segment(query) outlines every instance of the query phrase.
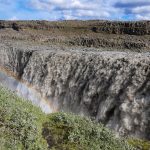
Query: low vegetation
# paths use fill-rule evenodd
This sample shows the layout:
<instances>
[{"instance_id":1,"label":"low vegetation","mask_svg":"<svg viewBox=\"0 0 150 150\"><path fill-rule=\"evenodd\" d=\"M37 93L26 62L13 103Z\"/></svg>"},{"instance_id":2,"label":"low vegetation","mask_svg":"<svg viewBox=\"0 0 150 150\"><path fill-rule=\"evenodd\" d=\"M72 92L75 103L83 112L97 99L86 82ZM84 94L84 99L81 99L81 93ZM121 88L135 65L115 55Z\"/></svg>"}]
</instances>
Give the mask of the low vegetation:
<instances>
[{"instance_id":1,"label":"low vegetation","mask_svg":"<svg viewBox=\"0 0 150 150\"><path fill-rule=\"evenodd\" d=\"M120 138L116 138L115 135L101 124L96 123L87 118L80 117L76 115L63 113L61 112L48 115L43 114L40 109L32 105L29 101L25 101L19 98L14 94L0 87L0 150L49 150L47 149L54 150L131 150L133 149L130 144L135 146L134 142L130 140L129 144L125 140Z\"/></svg>"},{"instance_id":2,"label":"low vegetation","mask_svg":"<svg viewBox=\"0 0 150 150\"><path fill-rule=\"evenodd\" d=\"M50 147L54 150L62 150L60 149L67 150L126 150L131 149L127 143L124 140L118 139L114 136L110 130L106 129L103 125L99 124L93 122L87 118L83 118L75 115L62 113L56 113L50 115L47 120L43 125L44 128L43 133L44 137L47 141Z\"/></svg>"},{"instance_id":3,"label":"low vegetation","mask_svg":"<svg viewBox=\"0 0 150 150\"><path fill-rule=\"evenodd\" d=\"M42 124L43 123L45 119L45 115L43 114L39 108L33 106L30 102L26 101L24 101L16 96L16 95L3 89L4 88L0 88L0 150L24 150L28 149L31 150L35 150L46 149L47 147L46 141L43 138L41 134Z\"/></svg>"},{"instance_id":4,"label":"low vegetation","mask_svg":"<svg viewBox=\"0 0 150 150\"><path fill-rule=\"evenodd\" d=\"M128 143L134 147L138 150L150 150L150 141L143 140L139 139L129 138L128 141Z\"/></svg>"}]
</instances>

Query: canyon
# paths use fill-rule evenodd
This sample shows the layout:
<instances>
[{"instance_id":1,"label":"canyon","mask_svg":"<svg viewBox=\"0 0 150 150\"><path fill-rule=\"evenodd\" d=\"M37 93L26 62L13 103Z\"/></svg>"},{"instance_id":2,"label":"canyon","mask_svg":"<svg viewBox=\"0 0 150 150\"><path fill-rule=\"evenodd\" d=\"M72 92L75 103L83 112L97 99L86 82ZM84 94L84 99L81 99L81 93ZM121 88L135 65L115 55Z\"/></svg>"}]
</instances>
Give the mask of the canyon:
<instances>
[{"instance_id":1,"label":"canyon","mask_svg":"<svg viewBox=\"0 0 150 150\"><path fill-rule=\"evenodd\" d=\"M35 21L9 21L0 21L0 78L1 84L18 93L25 98L29 99L41 107L44 112L48 113L60 111L70 112L90 117L95 120L114 130L117 133L124 136L133 136L150 140L150 35L150 22L121 22L99 21L67 21L57 22Z\"/></svg>"}]
</instances>

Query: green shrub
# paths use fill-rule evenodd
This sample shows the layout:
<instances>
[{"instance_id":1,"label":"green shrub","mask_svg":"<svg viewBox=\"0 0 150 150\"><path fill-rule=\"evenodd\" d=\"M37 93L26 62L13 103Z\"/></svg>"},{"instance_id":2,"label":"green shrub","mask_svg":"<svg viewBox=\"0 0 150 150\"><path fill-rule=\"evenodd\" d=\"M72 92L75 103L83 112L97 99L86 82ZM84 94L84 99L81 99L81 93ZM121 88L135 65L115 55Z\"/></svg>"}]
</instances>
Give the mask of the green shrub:
<instances>
[{"instance_id":1,"label":"green shrub","mask_svg":"<svg viewBox=\"0 0 150 150\"><path fill-rule=\"evenodd\" d=\"M76 115L63 113L61 112L48 115L43 114L40 109L32 105L29 101L25 101L19 98L14 94L0 87L0 150L49 150L47 149L56 150L131 150L132 148L128 145L126 141L120 138L116 138L114 134L109 130L102 125L91 121L90 119L81 117Z\"/></svg>"},{"instance_id":2,"label":"green shrub","mask_svg":"<svg viewBox=\"0 0 150 150\"><path fill-rule=\"evenodd\" d=\"M63 113L56 113L48 116L48 120L44 124L43 135L46 140L51 148L51 149L62 150L126 150L133 149L122 139L117 139L111 131L106 128L101 124L95 123L97 122L92 122L90 119L81 117L76 115L69 114Z\"/></svg>"},{"instance_id":3,"label":"green shrub","mask_svg":"<svg viewBox=\"0 0 150 150\"><path fill-rule=\"evenodd\" d=\"M42 123L45 119L45 115L43 114L39 108L33 106L29 101L25 101L19 98L14 94L5 90L4 89L0 87L0 149L5 150L10 150L8 149L17 150L27 150L25 149L34 150L40 150L47 149L47 144L45 140L43 139L41 134L42 130Z\"/></svg>"}]
</instances>

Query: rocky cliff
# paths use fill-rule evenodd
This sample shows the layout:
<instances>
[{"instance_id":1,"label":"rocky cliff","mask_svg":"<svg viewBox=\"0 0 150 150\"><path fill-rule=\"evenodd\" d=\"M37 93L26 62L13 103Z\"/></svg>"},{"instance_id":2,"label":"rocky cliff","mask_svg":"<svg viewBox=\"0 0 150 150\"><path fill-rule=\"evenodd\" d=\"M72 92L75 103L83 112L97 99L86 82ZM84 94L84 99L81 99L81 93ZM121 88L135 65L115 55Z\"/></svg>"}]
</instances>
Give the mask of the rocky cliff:
<instances>
[{"instance_id":1,"label":"rocky cliff","mask_svg":"<svg viewBox=\"0 0 150 150\"><path fill-rule=\"evenodd\" d=\"M58 111L63 110L89 116L97 120L102 122L107 126L124 135L133 135L139 137L150 139L150 99L150 53L109 52L102 51L100 52L82 52L78 50L63 50L59 48L57 50L49 49L45 50L39 49L33 50L19 49L12 48L5 45L0 51L0 63L1 67L13 72L18 79L30 84L44 97L52 103L56 107Z\"/></svg>"},{"instance_id":2,"label":"rocky cliff","mask_svg":"<svg viewBox=\"0 0 150 150\"><path fill-rule=\"evenodd\" d=\"M58 40L56 43L46 44L40 39L36 40L38 35L44 38L51 37L54 35L48 35L44 32L40 33L37 29L37 35L33 37L33 30L29 35L29 30L15 31L8 29L2 29L0 32L1 41L0 48L0 67L2 72L5 72L14 77L19 81L28 85L29 89L32 86L41 96L44 99L50 103L47 103L55 108L53 111L67 111L88 116L101 122L121 134L126 135L131 135L142 138L150 139L150 55L148 47L150 46L148 42L149 36L141 43L147 44L147 49L140 49L141 53L134 51L130 46L128 50L114 48L108 51L109 43L104 46L104 49L94 47L90 48L86 43L84 48L80 44L77 46L68 46L62 44L60 40L62 36L62 32L60 31ZM144 39L143 35L134 36L132 38ZM69 32L67 34L63 40L68 40ZM112 37L112 33L106 36ZM58 41L59 45L56 44ZM131 39L132 37L128 35Z\"/></svg>"}]
</instances>

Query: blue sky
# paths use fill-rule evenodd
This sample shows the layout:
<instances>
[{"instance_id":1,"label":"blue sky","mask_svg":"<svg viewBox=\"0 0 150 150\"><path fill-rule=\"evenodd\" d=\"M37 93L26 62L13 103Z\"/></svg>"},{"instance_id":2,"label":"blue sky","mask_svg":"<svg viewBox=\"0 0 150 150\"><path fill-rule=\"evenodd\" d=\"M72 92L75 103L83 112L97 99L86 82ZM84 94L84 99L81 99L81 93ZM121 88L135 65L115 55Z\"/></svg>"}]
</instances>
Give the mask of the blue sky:
<instances>
[{"instance_id":1,"label":"blue sky","mask_svg":"<svg viewBox=\"0 0 150 150\"><path fill-rule=\"evenodd\" d=\"M82 19L86 20L89 19L101 19L122 20L150 20L150 0L0 0L0 19L15 20L61 20Z\"/></svg>"}]
</instances>

